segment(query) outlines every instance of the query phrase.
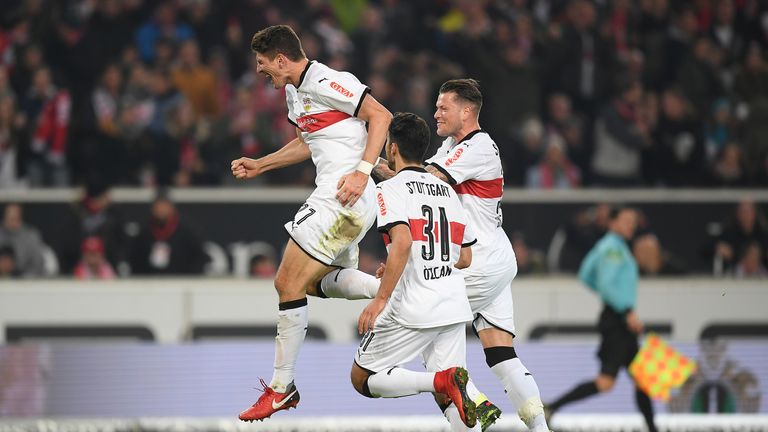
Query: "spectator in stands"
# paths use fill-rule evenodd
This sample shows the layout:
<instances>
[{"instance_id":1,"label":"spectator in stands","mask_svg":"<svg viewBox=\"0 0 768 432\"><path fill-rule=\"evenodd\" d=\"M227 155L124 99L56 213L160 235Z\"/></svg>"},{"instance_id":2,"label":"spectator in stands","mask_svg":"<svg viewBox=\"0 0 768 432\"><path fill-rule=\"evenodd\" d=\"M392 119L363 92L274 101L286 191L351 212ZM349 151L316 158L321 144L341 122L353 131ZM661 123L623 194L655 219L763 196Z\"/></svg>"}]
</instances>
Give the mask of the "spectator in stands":
<instances>
[{"instance_id":1,"label":"spectator in stands","mask_svg":"<svg viewBox=\"0 0 768 432\"><path fill-rule=\"evenodd\" d=\"M148 128L148 137L154 171L154 181L156 185L161 186L171 185L175 176L179 169L180 155L180 149L179 142L171 137L168 127L170 121L184 101L184 97L178 92L171 80L169 72L164 70L156 70L151 77L153 104L152 116Z\"/></svg>"},{"instance_id":2,"label":"spectator in stands","mask_svg":"<svg viewBox=\"0 0 768 432\"><path fill-rule=\"evenodd\" d=\"M744 158L742 149L738 143L733 142L726 145L717 156L709 172L709 180L708 184L712 186L730 186L743 187L749 184L746 171Z\"/></svg>"},{"instance_id":3,"label":"spectator in stands","mask_svg":"<svg viewBox=\"0 0 768 432\"><path fill-rule=\"evenodd\" d=\"M201 62L198 44L193 40L187 40L181 44L179 51L178 62L172 70L172 79L174 84L192 105L195 115L198 120L210 119L218 116L220 112L216 87L217 81L213 70Z\"/></svg>"},{"instance_id":4,"label":"spectator in stands","mask_svg":"<svg viewBox=\"0 0 768 432\"><path fill-rule=\"evenodd\" d=\"M656 235L650 233L646 233L636 237L632 243L632 248L633 254L637 262L639 269L641 275L646 276L680 275L686 273L685 266L667 251L662 249L661 245Z\"/></svg>"},{"instance_id":5,"label":"spectator in stands","mask_svg":"<svg viewBox=\"0 0 768 432\"><path fill-rule=\"evenodd\" d=\"M274 257L268 254L258 254L251 257L250 268L250 277L272 279L276 275L277 266Z\"/></svg>"},{"instance_id":6,"label":"spectator in stands","mask_svg":"<svg viewBox=\"0 0 768 432\"><path fill-rule=\"evenodd\" d=\"M27 147L26 119L24 115L17 112L15 98L11 92L0 95L0 189L16 188L24 185L23 176L24 164L22 160L23 152Z\"/></svg>"},{"instance_id":7,"label":"spectator in stands","mask_svg":"<svg viewBox=\"0 0 768 432\"><path fill-rule=\"evenodd\" d=\"M179 168L174 179L174 184L180 187L198 185L210 185L217 184L221 178L216 176L215 166L225 166L226 164L219 151L215 148L211 138L211 124L206 121L195 121L195 116L192 105L185 99L172 113L167 125L168 132L171 139L177 143L179 148Z\"/></svg>"},{"instance_id":8,"label":"spectator in stands","mask_svg":"<svg viewBox=\"0 0 768 432\"><path fill-rule=\"evenodd\" d=\"M661 100L661 114L654 135L653 143L649 150L649 179L654 184L661 184L671 186L700 186L704 178L705 168L705 147L703 133L703 123L695 117L690 104L679 90L672 88L664 91Z\"/></svg>"},{"instance_id":9,"label":"spectator in stands","mask_svg":"<svg viewBox=\"0 0 768 432\"><path fill-rule=\"evenodd\" d=\"M42 277L45 273L43 255L44 245L40 234L38 230L25 224L23 220L23 210L20 204L14 203L10 203L5 206L2 226L0 226L0 245L6 245L12 247L14 254L15 267L18 272L25 277Z\"/></svg>"},{"instance_id":10,"label":"spectator in stands","mask_svg":"<svg viewBox=\"0 0 768 432\"><path fill-rule=\"evenodd\" d=\"M116 183L123 180L126 176L123 172L126 168L126 145L123 129L123 111L126 105L125 96L123 92L123 76L120 67L116 64L109 64L102 74L100 82L93 91L91 97L93 135L83 140L81 147L80 163L88 172L83 176L87 179L100 176L110 183Z\"/></svg>"},{"instance_id":11,"label":"spectator in stands","mask_svg":"<svg viewBox=\"0 0 768 432\"><path fill-rule=\"evenodd\" d=\"M614 67L615 57L609 42L599 31L597 9L593 2L586 0L576 0L569 3L566 14L569 21L562 31L562 37L555 41L548 51L547 72L547 85L554 86L569 96L577 110L592 119L600 104L609 96L612 84L611 78Z\"/></svg>"},{"instance_id":12,"label":"spectator in stands","mask_svg":"<svg viewBox=\"0 0 768 432\"><path fill-rule=\"evenodd\" d=\"M590 154L584 143L584 119L573 111L571 102L567 95L560 93L554 93L549 96L547 106L548 110L547 115L547 130L556 132L564 138L566 146L566 153L568 157L576 166L582 174L589 172L590 166Z\"/></svg>"},{"instance_id":13,"label":"spectator in stands","mask_svg":"<svg viewBox=\"0 0 768 432\"><path fill-rule=\"evenodd\" d=\"M14 66L10 74L11 84L14 92L21 102L19 106L26 110L25 98L30 89L34 72L35 71L45 66L42 47L39 44L26 42L18 44L17 49L20 54L18 57L19 61ZM18 35L22 40L25 36Z\"/></svg>"},{"instance_id":14,"label":"spectator in stands","mask_svg":"<svg viewBox=\"0 0 768 432\"><path fill-rule=\"evenodd\" d=\"M136 42L138 46L141 57L144 61L150 63L155 60L155 49L157 40L166 38L172 41L179 42L193 38L194 34L192 29L188 24L177 21L177 13L175 2L164 0L156 6L152 20L147 22L138 29L136 33Z\"/></svg>"},{"instance_id":15,"label":"spectator in stands","mask_svg":"<svg viewBox=\"0 0 768 432\"><path fill-rule=\"evenodd\" d=\"M700 37L694 42L692 54L681 63L677 76L679 86L686 97L696 107L711 107L714 101L723 96L725 91L723 83L718 73L717 63L720 56L720 50L713 46L711 40L705 37Z\"/></svg>"},{"instance_id":16,"label":"spectator in stands","mask_svg":"<svg viewBox=\"0 0 768 432\"><path fill-rule=\"evenodd\" d=\"M611 207L605 203L601 203L579 211L561 230L565 235L565 239L560 253L559 262L556 263L561 271L575 272L583 258L592 247L606 232L608 228L609 218Z\"/></svg>"},{"instance_id":17,"label":"spectator in stands","mask_svg":"<svg viewBox=\"0 0 768 432\"><path fill-rule=\"evenodd\" d=\"M712 109L712 116L706 129L706 153L708 162L714 161L718 155L722 152L726 145L734 139L736 135L736 131L734 130L735 120L731 114L732 109L730 101L724 97L716 101Z\"/></svg>"},{"instance_id":18,"label":"spectator in stands","mask_svg":"<svg viewBox=\"0 0 768 432\"><path fill-rule=\"evenodd\" d=\"M16 264L15 253L13 249L10 245L0 246L0 279L17 278L21 278L21 273Z\"/></svg>"},{"instance_id":19,"label":"spectator in stands","mask_svg":"<svg viewBox=\"0 0 768 432\"><path fill-rule=\"evenodd\" d=\"M762 50L754 43L750 48L744 62L744 68L735 76L734 91L738 96L741 109L744 113L745 119L743 140L747 174L751 181L763 184L768 183L768 65L766 65Z\"/></svg>"},{"instance_id":20,"label":"spectator in stands","mask_svg":"<svg viewBox=\"0 0 768 432\"><path fill-rule=\"evenodd\" d=\"M57 232L55 247L59 260L61 272L70 275L80 259L82 242L85 238L93 236L98 237L103 241L106 258L113 267L119 269L126 262L128 242L125 228L126 222L121 211L112 204L109 188L107 184L98 180L94 180L87 186L81 199L71 205Z\"/></svg>"},{"instance_id":21,"label":"spectator in stands","mask_svg":"<svg viewBox=\"0 0 768 432\"><path fill-rule=\"evenodd\" d=\"M768 250L768 230L764 215L759 212L754 202L748 198L739 203L736 209L734 220L729 223L716 243L715 250L716 257L723 260L725 270L732 269L742 261L744 253L748 251L748 245L755 243L760 245L760 250ZM760 257L765 261L765 256ZM763 265L767 264L763 261Z\"/></svg>"},{"instance_id":22,"label":"spectator in stands","mask_svg":"<svg viewBox=\"0 0 768 432\"><path fill-rule=\"evenodd\" d=\"M195 231L182 221L173 201L161 195L152 204L149 220L143 225L139 234L134 241L131 253L131 269L133 274L142 275L182 275L203 274L206 257L202 243Z\"/></svg>"},{"instance_id":23,"label":"spectator in stands","mask_svg":"<svg viewBox=\"0 0 768 432\"><path fill-rule=\"evenodd\" d=\"M543 252L530 247L526 241L524 234L519 231L514 231L511 236L512 247L515 252L515 256L517 261L518 271L518 275L533 274L539 274L546 273L546 261Z\"/></svg>"},{"instance_id":24,"label":"spectator in stands","mask_svg":"<svg viewBox=\"0 0 768 432\"><path fill-rule=\"evenodd\" d=\"M738 278L768 278L768 271L763 261L763 249L765 245L761 245L759 242L753 241L747 245L741 254L741 258L734 269L734 276Z\"/></svg>"},{"instance_id":25,"label":"spectator in stands","mask_svg":"<svg viewBox=\"0 0 768 432\"><path fill-rule=\"evenodd\" d=\"M576 188L580 185L581 177L579 170L568 158L565 152L565 146L563 138L553 132L547 135L547 147L539 163L528 170L526 184L528 188L547 189L571 189Z\"/></svg>"},{"instance_id":26,"label":"spectator in stands","mask_svg":"<svg viewBox=\"0 0 768 432\"><path fill-rule=\"evenodd\" d=\"M114 279L116 276L114 270L104 256L104 246L102 240L98 237L92 236L83 240L81 247L82 257L80 261L74 269L74 278L84 280L99 280Z\"/></svg>"},{"instance_id":27,"label":"spectator in stands","mask_svg":"<svg viewBox=\"0 0 768 432\"><path fill-rule=\"evenodd\" d=\"M745 26L737 24L734 2L731 0L718 0L716 4L714 21L709 32L709 36L713 42L720 50L724 54L723 65L725 70L729 72L734 66L738 59L742 58L746 49L746 42L744 32Z\"/></svg>"},{"instance_id":28,"label":"spectator in stands","mask_svg":"<svg viewBox=\"0 0 768 432\"><path fill-rule=\"evenodd\" d=\"M698 24L695 10L689 6L683 6L673 19L663 40L663 57L659 60L662 64L659 70L651 74L651 83L655 89L662 89L669 85L677 82L677 77L681 63L687 59L691 53L693 42L698 32Z\"/></svg>"},{"instance_id":29,"label":"spectator in stands","mask_svg":"<svg viewBox=\"0 0 768 432\"><path fill-rule=\"evenodd\" d=\"M224 45L225 31L224 21L220 9L228 7L227 2L204 0L190 0L185 2L186 10L186 16L192 29L196 39L200 45L200 51L203 58L210 58L211 53L215 47Z\"/></svg>"},{"instance_id":30,"label":"spectator in stands","mask_svg":"<svg viewBox=\"0 0 768 432\"><path fill-rule=\"evenodd\" d=\"M32 86L25 102L27 116L31 130L30 157L27 162L27 176L31 185L36 186L55 186L62 187L68 185L69 175L66 156L68 134L70 125L71 99L69 92L65 89L58 89L53 83L50 70L44 67L34 71Z\"/></svg>"},{"instance_id":31,"label":"spectator in stands","mask_svg":"<svg viewBox=\"0 0 768 432\"><path fill-rule=\"evenodd\" d=\"M15 98L15 94L11 86L9 74L8 67L4 65L0 61L0 98L8 97Z\"/></svg>"},{"instance_id":32,"label":"spectator in stands","mask_svg":"<svg viewBox=\"0 0 768 432\"><path fill-rule=\"evenodd\" d=\"M529 169L534 166L540 159L545 150L545 130L539 117L530 117L524 121L519 131L519 135L513 142L511 151L501 153L500 155L503 159L505 167L504 173L505 177L505 184L518 186L525 185L526 175Z\"/></svg>"},{"instance_id":33,"label":"spectator in stands","mask_svg":"<svg viewBox=\"0 0 768 432\"><path fill-rule=\"evenodd\" d=\"M595 147L592 159L593 184L610 187L630 187L642 185L641 170L641 155L643 150L652 144L651 133L649 126L642 112L643 90L641 83L637 81L629 81L622 84L618 96L614 101L603 108L598 117L595 127Z\"/></svg>"}]
</instances>

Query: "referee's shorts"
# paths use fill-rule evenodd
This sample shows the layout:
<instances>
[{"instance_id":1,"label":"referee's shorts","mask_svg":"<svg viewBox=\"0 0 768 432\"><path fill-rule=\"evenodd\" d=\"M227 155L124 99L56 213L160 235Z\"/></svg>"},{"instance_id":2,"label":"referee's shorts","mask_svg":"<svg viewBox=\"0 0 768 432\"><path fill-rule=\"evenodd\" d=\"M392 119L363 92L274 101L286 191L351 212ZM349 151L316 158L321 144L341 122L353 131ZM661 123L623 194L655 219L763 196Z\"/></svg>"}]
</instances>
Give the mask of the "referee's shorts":
<instances>
[{"instance_id":1,"label":"referee's shorts","mask_svg":"<svg viewBox=\"0 0 768 432\"><path fill-rule=\"evenodd\" d=\"M623 367L628 367L636 355L639 349L638 336L630 331L626 323L626 318L625 314L619 314L606 305L601 313L598 324L598 328L601 335L601 343L597 354L601 364L600 373L616 377L619 371Z\"/></svg>"}]
</instances>

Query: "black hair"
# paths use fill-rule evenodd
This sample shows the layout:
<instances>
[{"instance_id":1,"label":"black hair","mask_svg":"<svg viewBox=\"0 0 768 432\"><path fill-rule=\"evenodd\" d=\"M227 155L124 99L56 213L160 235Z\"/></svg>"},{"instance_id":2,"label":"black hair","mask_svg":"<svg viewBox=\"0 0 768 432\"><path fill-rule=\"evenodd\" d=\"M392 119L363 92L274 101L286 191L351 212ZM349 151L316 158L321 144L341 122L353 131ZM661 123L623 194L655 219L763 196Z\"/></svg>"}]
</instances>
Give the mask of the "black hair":
<instances>
[{"instance_id":1,"label":"black hair","mask_svg":"<svg viewBox=\"0 0 768 432\"><path fill-rule=\"evenodd\" d=\"M292 61L298 61L306 57L298 37L292 28L286 25L274 25L261 30L254 34L251 44L252 51L264 55L270 59L274 59L277 54L282 54Z\"/></svg>"},{"instance_id":2,"label":"black hair","mask_svg":"<svg viewBox=\"0 0 768 432\"><path fill-rule=\"evenodd\" d=\"M425 154L430 142L430 131L428 125L422 118L415 114L398 112L394 114L393 118L388 129L390 141L398 145L398 149L405 162L419 163L423 162Z\"/></svg>"},{"instance_id":3,"label":"black hair","mask_svg":"<svg viewBox=\"0 0 768 432\"><path fill-rule=\"evenodd\" d=\"M455 93L458 98L467 102L475 106L476 110L479 112L482 106L483 100L479 82L470 78L465 79L456 79L447 81L443 83L439 90L440 94L448 93L450 92Z\"/></svg>"},{"instance_id":4,"label":"black hair","mask_svg":"<svg viewBox=\"0 0 768 432\"><path fill-rule=\"evenodd\" d=\"M621 205L616 205L612 206L610 211L609 214L609 219L610 221L614 221L623 211L630 210L635 210L634 208L626 205L620 204Z\"/></svg>"}]
</instances>

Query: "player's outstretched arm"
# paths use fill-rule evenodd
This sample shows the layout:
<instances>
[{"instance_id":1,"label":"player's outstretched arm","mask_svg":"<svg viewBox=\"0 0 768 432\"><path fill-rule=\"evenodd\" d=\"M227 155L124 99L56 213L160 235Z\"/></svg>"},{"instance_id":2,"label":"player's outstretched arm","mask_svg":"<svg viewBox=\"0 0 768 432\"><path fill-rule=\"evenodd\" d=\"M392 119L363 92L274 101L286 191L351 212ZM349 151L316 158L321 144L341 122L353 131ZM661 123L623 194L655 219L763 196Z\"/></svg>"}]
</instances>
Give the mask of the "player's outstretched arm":
<instances>
[{"instance_id":1,"label":"player's outstretched arm","mask_svg":"<svg viewBox=\"0 0 768 432\"><path fill-rule=\"evenodd\" d=\"M368 123L368 132L367 141L360 167L353 172L345 175L340 179L337 186L339 190L336 197L343 206L352 206L359 198L365 189L372 167L381 153L386 139L388 128L392 118L392 114L374 98L370 94L366 94L357 116Z\"/></svg>"},{"instance_id":2,"label":"player's outstretched arm","mask_svg":"<svg viewBox=\"0 0 768 432\"><path fill-rule=\"evenodd\" d=\"M398 224L389 229L389 235L392 241L390 245L387 259L377 295L366 307L360 315L358 325L358 331L363 334L370 329L373 328L374 322L386 305L400 278L408 261L412 244L410 229L408 225L404 224Z\"/></svg>"},{"instance_id":3,"label":"player's outstretched arm","mask_svg":"<svg viewBox=\"0 0 768 432\"><path fill-rule=\"evenodd\" d=\"M238 179L248 179L256 177L268 171L302 162L310 158L311 153L307 145L298 137L278 150L270 154L258 159L254 159L243 157L232 161L231 168L233 176Z\"/></svg>"}]
</instances>

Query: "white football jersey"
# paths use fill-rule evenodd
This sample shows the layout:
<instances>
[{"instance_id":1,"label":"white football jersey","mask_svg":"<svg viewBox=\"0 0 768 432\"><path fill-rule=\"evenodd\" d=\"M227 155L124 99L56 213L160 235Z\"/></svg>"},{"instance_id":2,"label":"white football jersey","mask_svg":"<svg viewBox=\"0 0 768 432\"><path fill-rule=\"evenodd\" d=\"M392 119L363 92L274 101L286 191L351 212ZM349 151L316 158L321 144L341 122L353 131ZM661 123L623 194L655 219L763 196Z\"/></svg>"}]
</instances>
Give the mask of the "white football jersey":
<instances>
[{"instance_id":1,"label":"white football jersey","mask_svg":"<svg viewBox=\"0 0 768 432\"><path fill-rule=\"evenodd\" d=\"M477 130L467 135L461 142L456 143L453 137L446 138L435 154L425 162L433 166L446 175L463 205L478 242L473 248L473 256L472 265L464 271L470 274L484 274L490 271L495 273L504 268L514 266L515 259L511 244L502 227L503 218L501 207L501 199L503 195L503 171L498 149L495 143L487 133L481 130Z\"/></svg>"},{"instance_id":2,"label":"white football jersey","mask_svg":"<svg viewBox=\"0 0 768 432\"><path fill-rule=\"evenodd\" d=\"M316 186L331 185L335 187L341 176L353 172L362 158L367 140L366 123L356 117L365 96L370 90L353 75L347 72L336 71L319 62L310 61L302 74L298 87L289 84L285 87L289 121L302 131L302 138L309 147L316 170Z\"/></svg>"},{"instance_id":3,"label":"white football jersey","mask_svg":"<svg viewBox=\"0 0 768 432\"><path fill-rule=\"evenodd\" d=\"M467 225L467 217L456 194L449 185L421 168L407 167L392 178L377 185L376 198L379 209L377 217L378 228L384 235L385 244L389 250L389 230L400 223L409 226L413 243L410 255L403 273L395 288L389 301L396 320L404 327L419 328L429 328L470 321L472 314L467 298L463 272L453 266L459 259L461 247L473 245L477 241Z\"/></svg>"}]
</instances>

